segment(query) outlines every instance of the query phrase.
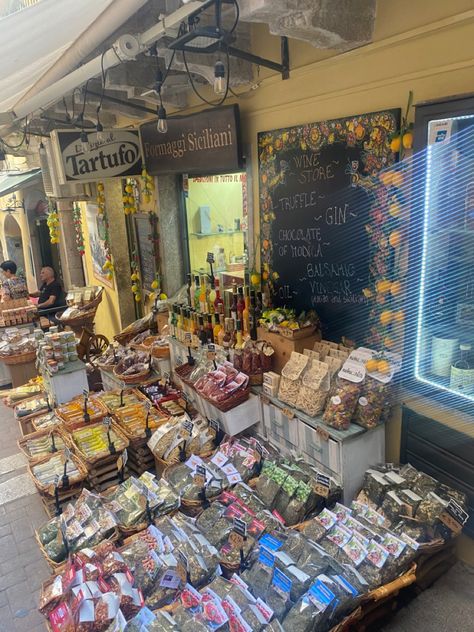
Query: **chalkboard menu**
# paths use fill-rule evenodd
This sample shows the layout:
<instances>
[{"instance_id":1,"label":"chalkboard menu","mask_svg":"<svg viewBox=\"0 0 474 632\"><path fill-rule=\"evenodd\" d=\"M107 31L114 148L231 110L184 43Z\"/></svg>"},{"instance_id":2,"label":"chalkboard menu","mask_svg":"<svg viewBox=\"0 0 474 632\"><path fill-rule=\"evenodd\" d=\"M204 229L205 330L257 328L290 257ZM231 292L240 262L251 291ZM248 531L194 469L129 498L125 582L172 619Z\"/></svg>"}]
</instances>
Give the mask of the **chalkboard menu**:
<instances>
[{"instance_id":1,"label":"chalkboard menu","mask_svg":"<svg viewBox=\"0 0 474 632\"><path fill-rule=\"evenodd\" d=\"M315 309L321 318L324 336L337 341L343 335L359 340L363 339L368 319L368 303L362 291L369 283L371 260L371 224L375 205L374 174L394 163L396 156L390 151L390 137L399 127L400 110L391 110L260 133L258 137L262 263L262 278L272 296L273 304L296 308L298 312L305 309Z\"/></svg>"},{"instance_id":2,"label":"chalkboard menu","mask_svg":"<svg viewBox=\"0 0 474 632\"><path fill-rule=\"evenodd\" d=\"M154 243L154 228L153 223L155 220L154 216L149 214L141 214L135 216L136 237L138 245L140 268L142 284L145 290L151 291L151 284L155 279L157 270L157 266Z\"/></svg>"}]
</instances>

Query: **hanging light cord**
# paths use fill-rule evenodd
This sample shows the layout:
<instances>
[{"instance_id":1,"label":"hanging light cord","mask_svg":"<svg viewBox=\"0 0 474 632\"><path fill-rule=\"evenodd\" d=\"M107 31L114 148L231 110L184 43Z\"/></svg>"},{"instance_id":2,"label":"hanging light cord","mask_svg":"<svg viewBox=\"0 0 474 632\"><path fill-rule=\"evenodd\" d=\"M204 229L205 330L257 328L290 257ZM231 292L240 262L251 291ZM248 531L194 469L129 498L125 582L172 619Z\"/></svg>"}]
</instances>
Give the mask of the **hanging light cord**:
<instances>
[{"instance_id":1,"label":"hanging light cord","mask_svg":"<svg viewBox=\"0 0 474 632\"><path fill-rule=\"evenodd\" d=\"M227 65L226 89L221 99L217 101L211 101L207 100L204 96L202 96L196 87L187 63L186 54L184 50L182 51L184 64L190 81L191 86L194 92L198 97L202 101L210 106L217 107L223 104L228 96L230 87L230 58L227 48L224 53L226 53Z\"/></svg>"},{"instance_id":2,"label":"hanging light cord","mask_svg":"<svg viewBox=\"0 0 474 632\"><path fill-rule=\"evenodd\" d=\"M102 89L100 98L99 103L97 107L97 124L100 125L100 113L102 106L105 93L105 87L107 74L107 70L104 69L104 62L105 50L101 57L101 67L102 85Z\"/></svg>"}]
</instances>

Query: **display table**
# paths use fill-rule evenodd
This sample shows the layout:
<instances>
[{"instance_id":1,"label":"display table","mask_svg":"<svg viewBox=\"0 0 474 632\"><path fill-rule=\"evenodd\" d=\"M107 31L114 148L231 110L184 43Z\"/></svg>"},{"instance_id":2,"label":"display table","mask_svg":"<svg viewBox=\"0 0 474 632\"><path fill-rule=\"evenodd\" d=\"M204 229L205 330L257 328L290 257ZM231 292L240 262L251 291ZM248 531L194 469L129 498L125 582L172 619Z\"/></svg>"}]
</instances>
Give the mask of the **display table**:
<instances>
[{"instance_id":1,"label":"display table","mask_svg":"<svg viewBox=\"0 0 474 632\"><path fill-rule=\"evenodd\" d=\"M82 361L78 361L67 363L64 369L53 375L46 371L42 371L42 375L46 389L51 401L57 405L61 405L82 394L84 390L89 390L87 377L86 366Z\"/></svg>"},{"instance_id":2,"label":"display table","mask_svg":"<svg viewBox=\"0 0 474 632\"><path fill-rule=\"evenodd\" d=\"M329 427L318 417L313 418L296 409L289 407L278 399L261 394L261 390L257 386L253 391L260 393L263 421L263 433L267 440L283 454L301 452L304 458L336 478L343 488L344 503L350 503L361 487L365 471L372 466L385 460L385 427L381 425L369 431L353 423L346 432Z\"/></svg>"}]
</instances>

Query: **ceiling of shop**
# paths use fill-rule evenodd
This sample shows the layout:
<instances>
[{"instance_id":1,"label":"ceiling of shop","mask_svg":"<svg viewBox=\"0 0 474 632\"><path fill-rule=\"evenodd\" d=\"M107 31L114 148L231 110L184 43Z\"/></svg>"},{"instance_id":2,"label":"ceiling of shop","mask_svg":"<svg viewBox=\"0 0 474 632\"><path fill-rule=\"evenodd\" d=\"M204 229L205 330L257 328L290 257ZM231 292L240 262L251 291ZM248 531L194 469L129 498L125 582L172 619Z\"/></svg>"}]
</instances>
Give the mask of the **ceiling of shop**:
<instances>
[{"instance_id":1,"label":"ceiling of shop","mask_svg":"<svg viewBox=\"0 0 474 632\"><path fill-rule=\"evenodd\" d=\"M238 0L240 19L236 30L237 38L235 46L251 52L251 29L253 23L267 24L272 34L306 42L321 50L330 50L333 54L369 43L372 39L375 20L376 0ZM133 107L145 107L154 110L158 101L156 93L152 93L158 62L163 70L171 63L172 53L167 46L169 41L165 38L157 42L158 59L147 53L139 54L135 61L129 61L109 69L106 74L105 89L101 112L101 121L104 127L114 125L118 116L122 115L128 118L143 119L145 111ZM118 36L126 33L137 34L142 33L183 5L188 0L150 0L117 31L84 59L82 64L101 54L116 41ZM180 52L174 56L170 71L162 91L164 106L173 110L184 108L190 101L192 90ZM39 133L61 125L61 121L82 109L84 94L77 90L41 112L37 112L30 119L31 130ZM198 86L204 86L214 81L214 65L218 55L187 54L188 65ZM254 84L256 67L245 61L231 57L230 88L237 89ZM97 108L102 90L102 78L97 76L88 83L89 94L85 108L85 120L95 124ZM231 25L235 18L235 7L226 3L224 13L224 23ZM113 97L115 101L109 101L106 97ZM202 24L207 19L202 15Z\"/></svg>"}]
</instances>

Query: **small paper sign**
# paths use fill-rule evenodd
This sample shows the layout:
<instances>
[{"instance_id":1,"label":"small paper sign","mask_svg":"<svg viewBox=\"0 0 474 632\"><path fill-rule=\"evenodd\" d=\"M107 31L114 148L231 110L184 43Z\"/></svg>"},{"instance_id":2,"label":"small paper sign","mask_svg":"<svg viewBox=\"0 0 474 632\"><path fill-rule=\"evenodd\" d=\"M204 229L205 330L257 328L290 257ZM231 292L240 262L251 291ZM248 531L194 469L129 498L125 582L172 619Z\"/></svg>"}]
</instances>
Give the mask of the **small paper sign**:
<instances>
[{"instance_id":1,"label":"small paper sign","mask_svg":"<svg viewBox=\"0 0 474 632\"><path fill-rule=\"evenodd\" d=\"M183 423L182 426L183 430L189 434L189 436L191 436L193 431L194 424L189 420L186 419Z\"/></svg>"},{"instance_id":2,"label":"small paper sign","mask_svg":"<svg viewBox=\"0 0 474 632\"><path fill-rule=\"evenodd\" d=\"M148 413L149 413L153 406L152 402L148 400L145 403L145 408Z\"/></svg>"},{"instance_id":3,"label":"small paper sign","mask_svg":"<svg viewBox=\"0 0 474 632\"><path fill-rule=\"evenodd\" d=\"M206 259L207 263L212 264L215 262L215 258L213 253L212 252L208 252L207 254L207 258Z\"/></svg>"},{"instance_id":4,"label":"small paper sign","mask_svg":"<svg viewBox=\"0 0 474 632\"><path fill-rule=\"evenodd\" d=\"M469 518L469 514L463 510L457 502L451 499L447 507L440 516L440 519L453 533L458 534L461 532L463 527Z\"/></svg>"},{"instance_id":5,"label":"small paper sign","mask_svg":"<svg viewBox=\"0 0 474 632\"><path fill-rule=\"evenodd\" d=\"M295 413L290 409L286 407L282 409L282 413L289 419L293 419L295 417Z\"/></svg>"},{"instance_id":6,"label":"small paper sign","mask_svg":"<svg viewBox=\"0 0 474 632\"><path fill-rule=\"evenodd\" d=\"M269 397L261 393L260 398L263 405L268 405L270 404L270 400Z\"/></svg>"},{"instance_id":7,"label":"small paper sign","mask_svg":"<svg viewBox=\"0 0 474 632\"><path fill-rule=\"evenodd\" d=\"M215 344L210 343L210 344L207 345L207 356L208 360L212 361L215 360L216 356L216 349Z\"/></svg>"},{"instance_id":8,"label":"small paper sign","mask_svg":"<svg viewBox=\"0 0 474 632\"><path fill-rule=\"evenodd\" d=\"M330 483L330 477L318 473L317 475L315 489L316 494L325 498L329 497Z\"/></svg>"},{"instance_id":9,"label":"small paper sign","mask_svg":"<svg viewBox=\"0 0 474 632\"><path fill-rule=\"evenodd\" d=\"M192 342L192 335L190 332L186 332L185 335L185 342L187 346L191 346Z\"/></svg>"},{"instance_id":10,"label":"small paper sign","mask_svg":"<svg viewBox=\"0 0 474 632\"><path fill-rule=\"evenodd\" d=\"M317 434L323 439L323 440L328 441L330 437L329 433L323 428L318 426L316 429Z\"/></svg>"},{"instance_id":11,"label":"small paper sign","mask_svg":"<svg viewBox=\"0 0 474 632\"><path fill-rule=\"evenodd\" d=\"M110 428L112 420L111 419L108 415L107 417L104 417L103 421L103 425L107 427L108 428Z\"/></svg>"},{"instance_id":12,"label":"small paper sign","mask_svg":"<svg viewBox=\"0 0 474 632\"><path fill-rule=\"evenodd\" d=\"M201 488L205 486L206 482L207 473L206 468L202 465L197 465L193 479L196 486L201 487Z\"/></svg>"},{"instance_id":13,"label":"small paper sign","mask_svg":"<svg viewBox=\"0 0 474 632\"><path fill-rule=\"evenodd\" d=\"M238 518L234 518L233 529L229 535L228 540L233 549L242 549L244 544L245 539L247 535L247 524L242 520Z\"/></svg>"}]
</instances>

